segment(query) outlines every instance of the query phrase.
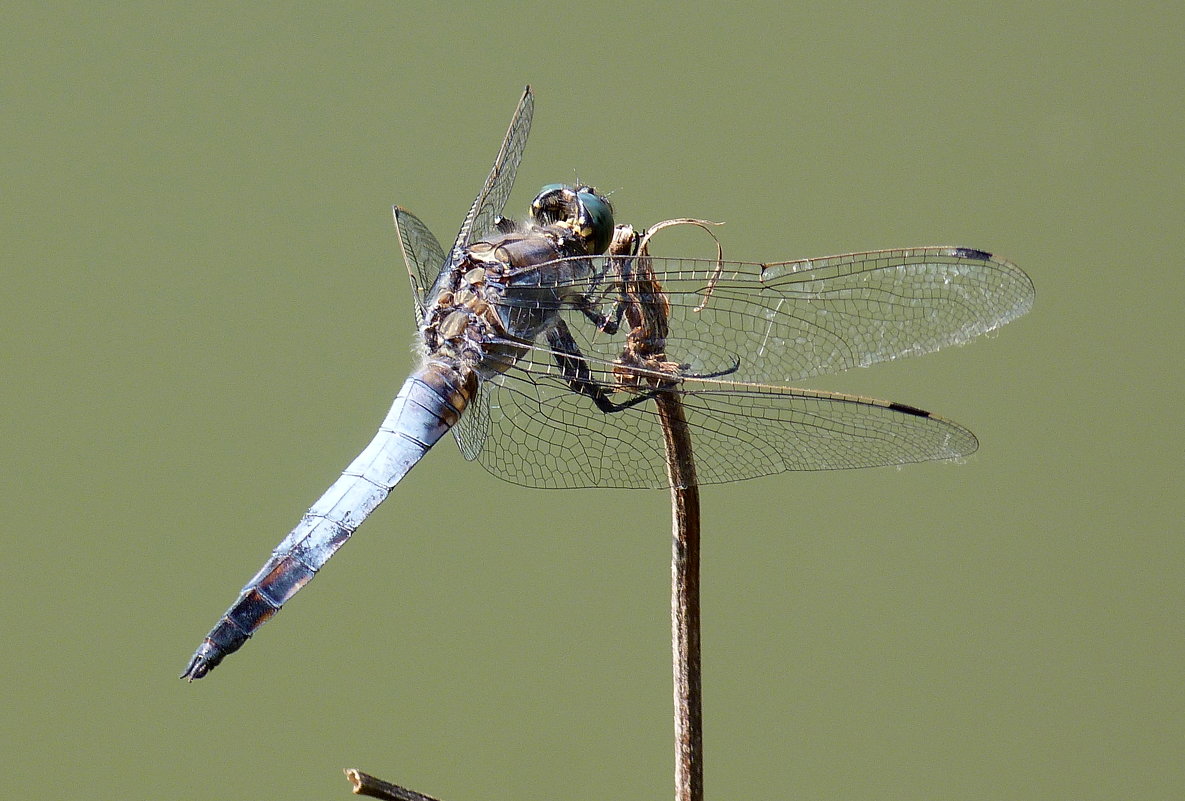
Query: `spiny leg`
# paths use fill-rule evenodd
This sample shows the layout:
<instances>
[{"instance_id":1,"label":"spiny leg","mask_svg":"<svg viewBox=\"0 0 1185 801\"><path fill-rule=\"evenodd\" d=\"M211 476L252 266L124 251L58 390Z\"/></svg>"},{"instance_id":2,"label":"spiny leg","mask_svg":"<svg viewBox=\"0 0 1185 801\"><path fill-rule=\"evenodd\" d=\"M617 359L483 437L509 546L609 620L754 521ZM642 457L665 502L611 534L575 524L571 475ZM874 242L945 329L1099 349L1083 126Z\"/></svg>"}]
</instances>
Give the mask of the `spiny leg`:
<instances>
[{"instance_id":1,"label":"spiny leg","mask_svg":"<svg viewBox=\"0 0 1185 801\"><path fill-rule=\"evenodd\" d=\"M615 403L610 400L608 391L593 375L591 370L565 322L561 319L547 333L547 339L555 360L565 380L572 391L590 398L600 411L607 413L622 411L645 401L654 396L658 390L652 390L640 393L622 403Z\"/></svg>"},{"instance_id":2,"label":"spiny leg","mask_svg":"<svg viewBox=\"0 0 1185 801\"><path fill-rule=\"evenodd\" d=\"M619 307L614 317L603 314L588 298L582 295L572 302L574 307L600 331L606 334L613 335L618 332L623 313ZM565 329L568 339L571 340L570 333ZM576 346L573 340L571 345Z\"/></svg>"}]
</instances>

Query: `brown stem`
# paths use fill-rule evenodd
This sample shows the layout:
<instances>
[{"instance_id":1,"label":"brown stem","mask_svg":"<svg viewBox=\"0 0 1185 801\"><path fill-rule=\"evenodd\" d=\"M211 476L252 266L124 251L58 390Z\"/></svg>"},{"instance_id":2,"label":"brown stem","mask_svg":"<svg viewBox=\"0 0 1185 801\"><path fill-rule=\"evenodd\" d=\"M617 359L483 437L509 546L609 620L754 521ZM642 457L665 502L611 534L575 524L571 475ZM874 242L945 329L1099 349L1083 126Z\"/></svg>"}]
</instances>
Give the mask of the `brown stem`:
<instances>
[{"instance_id":1,"label":"brown stem","mask_svg":"<svg viewBox=\"0 0 1185 801\"><path fill-rule=\"evenodd\" d=\"M668 474L672 488L672 589L671 596L675 757L675 801L703 801L702 690L701 673L699 575L700 557L700 516L699 495L689 431L680 398L673 392L659 392L656 399L666 447Z\"/></svg>"}]
</instances>

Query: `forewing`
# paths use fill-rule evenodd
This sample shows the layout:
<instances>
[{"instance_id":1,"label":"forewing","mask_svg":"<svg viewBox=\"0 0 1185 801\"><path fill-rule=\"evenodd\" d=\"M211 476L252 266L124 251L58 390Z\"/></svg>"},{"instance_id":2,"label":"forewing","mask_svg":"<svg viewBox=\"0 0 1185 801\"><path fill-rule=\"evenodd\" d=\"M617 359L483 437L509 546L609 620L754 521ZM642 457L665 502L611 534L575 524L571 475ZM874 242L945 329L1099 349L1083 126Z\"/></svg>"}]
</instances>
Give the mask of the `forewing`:
<instances>
[{"instance_id":1,"label":"forewing","mask_svg":"<svg viewBox=\"0 0 1185 801\"><path fill-rule=\"evenodd\" d=\"M426 311L427 291L433 284L445 265L446 257L442 247L436 238L422 221L410 212L398 206L393 206L393 213L402 253L412 289L418 324L422 323Z\"/></svg>"},{"instance_id":2,"label":"forewing","mask_svg":"<svg viewBox=\"0 0 1185 801\"><path fill-rule=\"evenodd\" d=\"M952 344L960 344L1002 325L1030 310L1035 292L1029 277L1014 264L981 251L952 247L925 247L850 254L782 263L717 262L713 260L652 258L653 271L670 304L670 331L665 348L668 360L685 365L684 375L706 376L728 371L728 380L775 385L933 351ZM594 331L580 345L585 355L595 360L613 361L621 353L621 337L609 337ZM608 276L596 286L582 290L592 306L611 317L621 291ZM574 333L590 327L572 316Z\"/></svg>"},{"instance_id":3,"label":"forewing","mask_svg":"<svg viewBox=\"0 0 1185 801\"><path fill-rule=\"evenodd\" d=\"M527 86L515 112L492 168L481 191L475 199L462 225L452 249L454 256L458 258L461 250L493 229L495 219L500 216L513 186L517 170L530 130L534 103L531 88Z\"/></svg>"}]
</instances>

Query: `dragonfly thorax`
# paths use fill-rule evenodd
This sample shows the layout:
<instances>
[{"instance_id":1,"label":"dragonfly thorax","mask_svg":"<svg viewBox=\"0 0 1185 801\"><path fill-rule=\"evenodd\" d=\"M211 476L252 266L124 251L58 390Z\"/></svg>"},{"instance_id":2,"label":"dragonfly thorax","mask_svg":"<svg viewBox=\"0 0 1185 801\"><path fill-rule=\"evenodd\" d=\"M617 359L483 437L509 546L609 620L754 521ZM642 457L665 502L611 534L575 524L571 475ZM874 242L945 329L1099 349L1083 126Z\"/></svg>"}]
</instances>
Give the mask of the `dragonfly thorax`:
<instances>
[{"instance_id":1,"label":"dragonfly thorax","mask_svg":"<svg viewBox=\"0 0 1185 801\"><path fill-rule=\"evenodd\" d=\"M576 279L590 275L595 267L587 256L586 243L568 224L552 223L546 226L528 225L525 230L494 235L465 247L462 257L437 282L435 294L430 299L421 331L425 353L430 359L463 371L474 370L484 380L509 368L543 333L554 325L561 307L579 293Z\"/></svg>"}]
</instances>

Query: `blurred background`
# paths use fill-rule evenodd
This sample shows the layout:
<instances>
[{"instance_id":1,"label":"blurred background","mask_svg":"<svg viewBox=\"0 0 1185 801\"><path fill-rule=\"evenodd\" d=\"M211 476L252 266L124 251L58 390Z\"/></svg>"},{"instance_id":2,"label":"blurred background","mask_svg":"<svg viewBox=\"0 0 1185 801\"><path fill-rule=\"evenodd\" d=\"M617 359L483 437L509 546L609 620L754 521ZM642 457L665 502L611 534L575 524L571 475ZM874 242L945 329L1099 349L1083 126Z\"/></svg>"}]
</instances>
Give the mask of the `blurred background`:
<instances>
[{"instance_id":1,"label":"blurred background","mask_svg":"<svg viewBox=\"0 0 1185 801\"><path fill-rule=\"evenodd\" d=\"M966 463L775 477L705 489L703 595L707 791L710 798L923 799L1179 798L1185 721L1181 460L1183 183L1180 25L1159 3L902 3L875 9L837 4L471 4L367 2L262 4L14 3L3 13L0 213L4 550L0 596L3 786L7 798L57 797L68 786L95 798L334 798L349 792L340 770L351 765L447 800L670 798L672 765L668 628L669 500L664 492L526 490L497 480L442 441L307 591L205 681L176 680L193 649L280 538L370 438L411 365L412 309L389 206L407 205L448 243L487 172L524 83L537 91L535 127L508 211L518 216L542 183L582 179L612 192L619 219L641 226L681 214L716 219L729 258L775 260L902 245L956 244L996 251L1029 271L1039 292L1032 314L972 345L816 382L933 409L974 429L983 445Z\"/></svg>"}]
</instances>

